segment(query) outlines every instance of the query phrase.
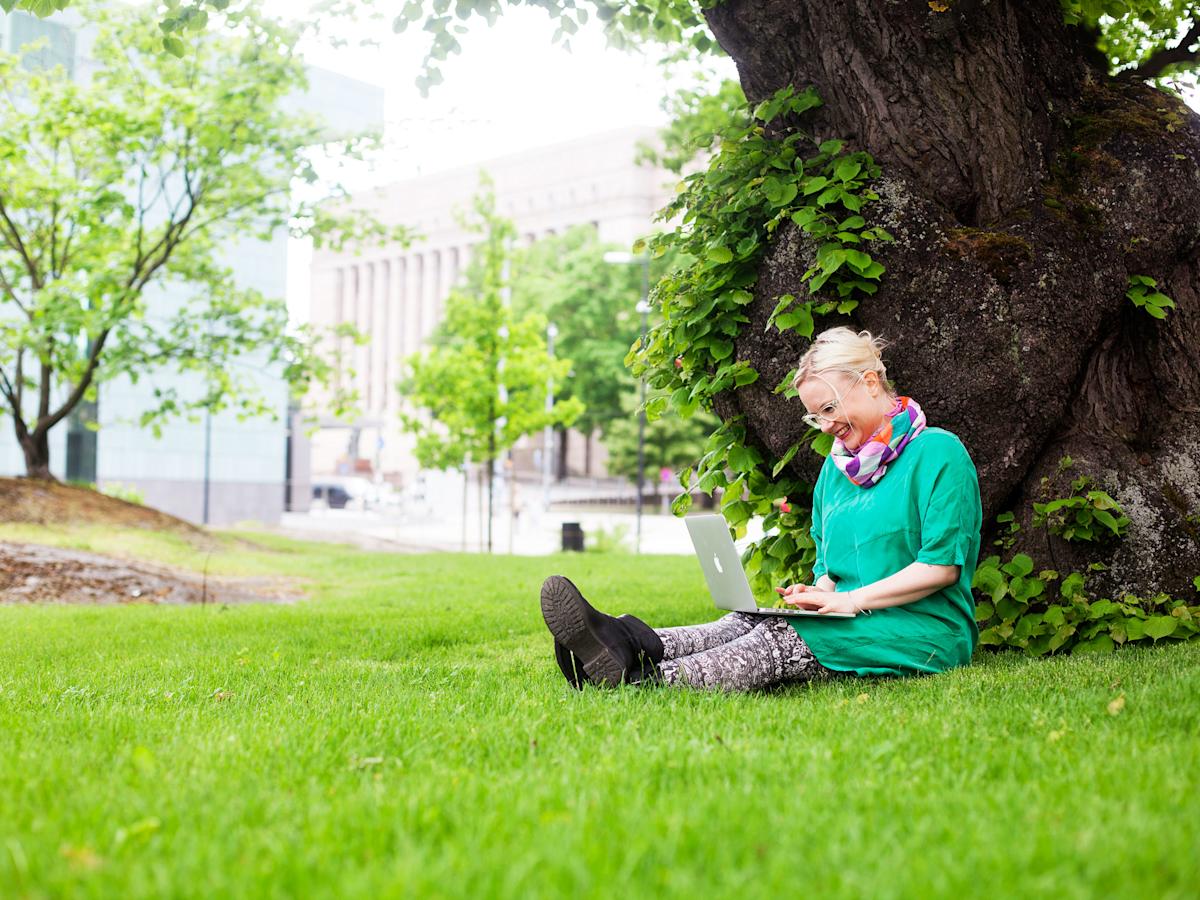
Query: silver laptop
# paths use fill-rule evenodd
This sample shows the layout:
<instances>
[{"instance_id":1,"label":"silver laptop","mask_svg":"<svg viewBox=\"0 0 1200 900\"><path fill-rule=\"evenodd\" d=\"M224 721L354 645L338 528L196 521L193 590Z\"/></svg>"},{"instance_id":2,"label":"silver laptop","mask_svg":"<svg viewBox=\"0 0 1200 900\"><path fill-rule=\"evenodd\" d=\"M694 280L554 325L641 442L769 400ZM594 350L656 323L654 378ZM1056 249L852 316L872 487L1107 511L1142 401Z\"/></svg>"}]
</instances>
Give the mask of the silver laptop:
<instances>
[{"instance_id":1,"label":"silver laptop","mask_svg":"<svg viewBox=\"0 0 1200 900\"><path fill-rule=\"evenodd\" d=\"M814 610L789 608L758 607L742 565L740 557L723 517L719 515L703 515L684 518L714 603L719 609L764 615L809 616L852 618L857 614L853 612L833 612L821 614Z\"/></svg>"}]
</instances>

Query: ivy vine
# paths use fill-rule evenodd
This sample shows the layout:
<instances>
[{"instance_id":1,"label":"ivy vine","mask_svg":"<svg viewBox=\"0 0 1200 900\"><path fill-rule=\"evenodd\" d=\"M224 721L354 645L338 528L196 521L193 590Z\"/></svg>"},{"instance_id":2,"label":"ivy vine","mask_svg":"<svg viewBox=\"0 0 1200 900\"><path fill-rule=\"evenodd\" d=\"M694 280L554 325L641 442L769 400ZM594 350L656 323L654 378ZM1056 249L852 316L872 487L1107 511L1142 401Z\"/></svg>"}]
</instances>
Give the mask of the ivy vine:
<instances>
[{"instance_id":1,"label":"ivy vine","mask_svg":"<svg viewBox=\"0 0 1200 900\"><path fill-rule=\"evenodd\" d=\"M879 196L868 186L881 172L869 153L845 151L843 140L816 141L798 126L802 115L822 103L812 88L798 92L789 85L744 114L722 134L706 169L685 177L673 202L658 214L659 221L681 220L676 228L635 245L635 253L648 249L655 258L673 250L689 262L665 276L651 294L663 318L630 350L625 364L663 395L647 403L647 417L654 419L669 411L687 418L699 408L710 409L717 394L755 382L760 376L747 361L736 359L734 340L749 319L744 308L751 303L761 260L777 228L790 221L817 244L812 264L804 274L808 296L778 296L767 326L812 337L816 315L850 314L864 296L874 294L885 268L868 251L873 243L893 239L882 227L868 227L861 210ZM812 429L778 459L769 459L747 442L744 422L738 417L725 422L709 439L702 459L679 475L685 491L672 504L677 516L690 508L692 490L722 491L720 510L735 533L743 537L751 517L761 517L765 537L747 550L743 559L753 589L763 602L775 602L774 583L808 579L815 555L808 531L810 512L786 502L811 495L812 485L783 473L789 461L806 445L822 455L829 453L830 437ZM790 376L774 390L791 395Z\"/></svg>"},{"instance_id":2,"label":"ivy vine","mask_svg":"<svg viewBox=\"0 0 1200 900\"><path fill-rule=\"evenodd\" d=\"M1141 275L1133 275L1128 278L1129 285L1126 296L1135 306L1143 310L1148 314L1157 319L1165 319L1168 308L1175 308L1176 304L1170 297L1157 290L1157 281L1149 276Z\"/></svg>"},{"instance_id":3,"label":"ivy vine","mask_svg":"<svg viewBox=\"0 0 1200 900\"><path fill-rule=\"evenodd\" d=\"M1071 482L1072 493L1066 497L1033 504L1033 526L1041 527L1067 541L1097 541L1103 538L1124 537L1130 521L1117 502L1105 492L1094 488L1091 478L1084 473ZM1074 465L1070 457L1064 457L1057 468L1060 473ZM1042 481L1043 489L1050 480L1047 476Z\"/></svg>"},{"instance_id":4,"label":"ivy vine","mask_svg":"<svg viewBox=\"0 0 1200 900\"><path fill-rule=\"evenodd\" d=\"M1052 568L1035 572L1036 563L1028 554L1018 553L1003 561L998 553L980 561L972 583L977 596L976 611L981 646L1018 648L1035 657L1059 651L1102 652L1123 644L1153 642L1165 639L1188 639L1200 635L1200 606L1162 594L1144 598L1129 595L1116 599L1089 597L1085 589L1086 574L1072 571L1053 589L1061 574ZM1129 520L1118 503L1105 492L1094 489L1090 477L1082 475L1071 481L1071 495L1034 503L1032 524L1068 541L1097 543L1123 537ZM993 543L1006 552L1012 549L1021 528L1011 511L995 517L1001 531ZM1075 465L1070 457L1060 459L1055 476L1064 473ZM1101 571L1107 567L1095 561L1088 566L1088 571ZM1041 480L1044 493L1052 479L1049 475Z\"/></svg>"}]
</instances>

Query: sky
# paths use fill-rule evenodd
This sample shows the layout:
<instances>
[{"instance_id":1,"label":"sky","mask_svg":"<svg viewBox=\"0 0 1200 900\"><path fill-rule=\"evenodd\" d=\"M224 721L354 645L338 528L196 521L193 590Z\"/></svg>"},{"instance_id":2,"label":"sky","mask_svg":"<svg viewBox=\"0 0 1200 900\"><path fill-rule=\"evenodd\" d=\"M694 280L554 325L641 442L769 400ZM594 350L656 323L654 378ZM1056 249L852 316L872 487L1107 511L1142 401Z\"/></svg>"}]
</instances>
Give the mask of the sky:
<instances>
[{"instance_id":1,"label":"sky","mask_svg":"<svg viewBox=\"0 0 1200 900\"><path fill-rule=\"evenodd\" d=\"M541 9L518 8L504 14L490 29L483 20L473 20L468 34L459 37L464 52L442 63L443 82L422 99L414 83L424 52L423 32L415 28L397 36L387 20L337 26L350 42L338 48L323 40L309 40L300 46L307 62L385 88L384 151L371 167L343 177L352 190L483 161L498 156L631 125L664 126L668 122L660 103L674 89L692 79L687 74L668 80L654 53L633 53L610 48L594 19L572 38L570 50L552 42L555 25ZM307 268L311 250L301 241L289 247L289 304L296 319L307 319ZM284 18L295 14L294 1L267 0L267 10ZM728 59L715 63L717 73L733 78L735 69ZM379 46L362 46L362 37L375 38Z\"/></svg>"}]
</instances>

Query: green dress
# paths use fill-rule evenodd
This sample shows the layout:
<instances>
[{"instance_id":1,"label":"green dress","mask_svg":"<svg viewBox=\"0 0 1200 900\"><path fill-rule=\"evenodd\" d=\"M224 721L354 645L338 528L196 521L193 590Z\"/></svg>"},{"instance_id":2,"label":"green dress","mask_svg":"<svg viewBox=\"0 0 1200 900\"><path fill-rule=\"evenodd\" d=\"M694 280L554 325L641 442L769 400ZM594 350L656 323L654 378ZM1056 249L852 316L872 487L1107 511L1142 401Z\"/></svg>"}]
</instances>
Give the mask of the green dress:
<instances>
[{"instance_id":1,"label":"green dress","mask_svg":"<svg viewBox=\"0 0 1200 900\"><path fill-rule=\"evenodd\" d=\"M959 581L913 603L873 610L852 619L793 617L788 620L822 664L831 669L865 675L906 675L936 672L968 663L978 639L971 586L979 555L982 518L977 472L971 458L957 436L941 428L927 427L908 443L875 486L865 489L854 484L827 457L814 488L811 532L816 548L813 581L825 573L837 582L837 591L848 591L890 576L916 561L937 565L961 566Z\"/></svg>"}]
</instances>

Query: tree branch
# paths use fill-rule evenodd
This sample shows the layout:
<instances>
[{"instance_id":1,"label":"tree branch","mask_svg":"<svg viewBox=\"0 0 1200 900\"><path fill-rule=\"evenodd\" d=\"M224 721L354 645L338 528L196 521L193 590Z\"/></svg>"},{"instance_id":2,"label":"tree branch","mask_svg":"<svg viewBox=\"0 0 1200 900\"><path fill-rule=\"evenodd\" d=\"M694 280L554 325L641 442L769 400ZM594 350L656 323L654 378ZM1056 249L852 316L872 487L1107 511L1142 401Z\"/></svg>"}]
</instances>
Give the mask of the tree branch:
<instances>
[{"instance_id":1,"label":"tree branch","mask_svg":"<svg viewBox=\"0 0 1200 900\"><path fill-rule=\"evenodd\" d=\"M23 403L24 381L23 364L25 348L18 348L16 362L16 401L17 407L16 412L19 417L23 416Z\"/></svg>"},{"instance_id":2,"label":"tree branch","mask_svg":"<svg viewBox=\"0 0 1200 900\"><path fill-rule=\"evenodd\" d=\"M45 351L45 357L41 360L40 371L38 409L37 415L39 422L49 414L50 398L53 376L53 342L48 342Z\"/></svg>"},{"instance_id":3,"label":"tree branch","mask_svg":"<svg viewBox=\"0 0 1200 900\"><path fill-rule=\"evenodd\" d=\"M8 229L0 228L0 233L3 233L9 244L21 257L31 278L35 290L40 289L42 285L37 267L30 255L15 225L10 218L2 198L0 198L0 217L6 225Z\"/></svg>"},{"instance_id":4,"label":"tree branch","mask_svg":"<svg viewBox=\"0 0 1200 900\"><path fill-rule=\"evenodd\" d=\"M14 287L9 281L1 266L0 269L0 288L7 297L12 300L26 317L31 320L32 316L30 311L24 304L19 297Z\"/></svg>"},{"instance_id":5,"label":"tree branch","mask_svg":"<svg viewBox=\"0 0 1200 900\"><path fill-rule=\"evenodd\" d=\"M1193 22L1192 26L1182 40L1173 48L1164 49L1155 53L1141 65L1122 74L1130 80L1147 80L1159 76L1164 69L1173 64L1197 60L1200 56L1200 47L1192 51L1187 48L1200 41L1200 20L1190 13Z\"/></svg>"},{"instance_id":6,"label":"tree branch","mask_svg":"<svg viewBox=\"0 0 1200 900\"><path fill-rule=\"evenodd\" d=\"M61 406L52 414L40 415L35 427L34 435L38 437L44 434L66 417L82 398L90 385L102 351L111 329L105 329L97 337L93 344L89 354L87 366L79 381Z\"/></svg>"},{"instance_id":7,"label":"tree branch","mask_svg":"<svg viewBox=\"0 0 1200 900\"><path fill-rule=\"evenodd\" d=\"M0 385L0 391L8 401L13 411L14 415L19 415L16 393L3 368L0 368L0 381L2 381L2 385Z\"/></svg>"}]
</instances>

